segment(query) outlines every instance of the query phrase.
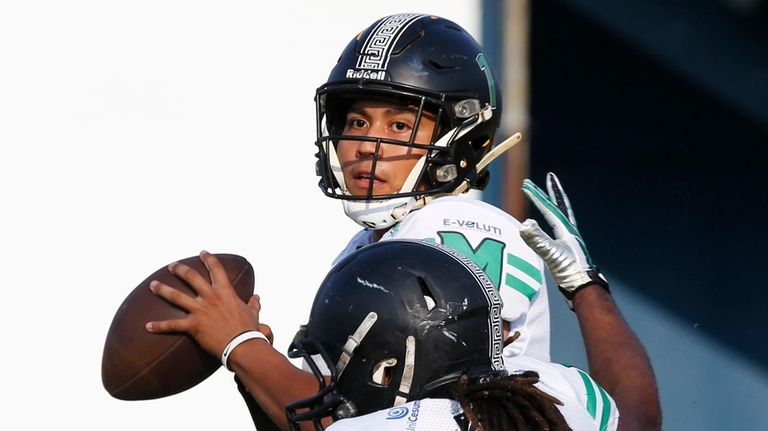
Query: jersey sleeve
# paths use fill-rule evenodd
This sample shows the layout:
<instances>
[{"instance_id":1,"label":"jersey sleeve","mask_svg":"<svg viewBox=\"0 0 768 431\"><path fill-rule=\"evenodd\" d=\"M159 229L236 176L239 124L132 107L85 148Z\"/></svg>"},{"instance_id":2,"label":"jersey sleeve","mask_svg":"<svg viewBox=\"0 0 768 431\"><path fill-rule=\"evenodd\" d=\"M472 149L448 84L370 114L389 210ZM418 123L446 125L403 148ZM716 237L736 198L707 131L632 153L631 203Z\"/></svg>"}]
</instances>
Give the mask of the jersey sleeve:
<instances>
[{"instance_id":1,"label":"jersey sleeve","mask_svg":"<svg viewBox=\"0 0 768 431\"><path fill-rule=\"evenodd\" d=\"M558 408L569 425L573 430L598 431L616 431L618 426L619 412L614 400L588 373L575 367L543 361L528 357L505 358L505 365L510 374L527 370L536 371L539 375L539 381L536 385L539 389L558 399L562 404Z\"/></svg>"}]
</instances>

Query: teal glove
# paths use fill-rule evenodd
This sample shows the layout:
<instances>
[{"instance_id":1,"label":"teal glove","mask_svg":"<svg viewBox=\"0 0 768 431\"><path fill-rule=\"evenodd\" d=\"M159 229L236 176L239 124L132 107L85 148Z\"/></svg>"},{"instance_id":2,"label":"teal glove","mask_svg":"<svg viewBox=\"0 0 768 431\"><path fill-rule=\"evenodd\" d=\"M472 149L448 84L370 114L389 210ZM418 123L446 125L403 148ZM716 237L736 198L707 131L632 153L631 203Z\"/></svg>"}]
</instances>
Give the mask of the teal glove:
<instances>
[{"instance_id":1,"label":"teal glove","mask_svg":"<svg viewBox=\"0 0 768 431\"><path fill-rule=\"evenodd\" d=\"M524 179L522 189L528 198L538 209L552 228L556 239L554 240L540 228L534 219L526 219L520 230L520 236L545 262L560 290L564 295L570 308L573 309L572 301L575 294L580 290L592 284L597 284L610 291L606 280L592 261L577 226L570 202L555 174L550 172L547 176L546 184L548 195L529 179Z\"/></svg>"}]
</instances>

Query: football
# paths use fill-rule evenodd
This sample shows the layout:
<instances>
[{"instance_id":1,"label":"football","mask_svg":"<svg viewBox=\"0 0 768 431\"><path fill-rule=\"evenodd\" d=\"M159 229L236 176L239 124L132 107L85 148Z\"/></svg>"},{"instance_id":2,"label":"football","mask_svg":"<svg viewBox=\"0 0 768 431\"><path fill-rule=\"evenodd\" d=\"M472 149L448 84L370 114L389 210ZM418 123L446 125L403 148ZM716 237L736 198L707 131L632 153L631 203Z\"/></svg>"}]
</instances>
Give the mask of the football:
<instances>
[{"instance_id":1,"label":"football","mask_svg":"<svg viewBox=\"0 0 768 431\"><path fill-rule=\"evenodd\" d=\"M147 332L144 325L149 321L181 318L187 315L186 311L167 302L150 291L149 284L153 279L195 296L194 290L164 266L149 276L129 293L116 312L106 337L102 359L102 381L105 388L114 398L125 400L143 400L160 398L182 392L205 380L221 366L220 360L205 351L187 334L156 334ZM254 292L254 272L250 263L243 257L232 254L216 254L239 297L246 303ZM193 268L210 282L209 272L198 255L178 261Z\"/></svg>"}]
</instances>

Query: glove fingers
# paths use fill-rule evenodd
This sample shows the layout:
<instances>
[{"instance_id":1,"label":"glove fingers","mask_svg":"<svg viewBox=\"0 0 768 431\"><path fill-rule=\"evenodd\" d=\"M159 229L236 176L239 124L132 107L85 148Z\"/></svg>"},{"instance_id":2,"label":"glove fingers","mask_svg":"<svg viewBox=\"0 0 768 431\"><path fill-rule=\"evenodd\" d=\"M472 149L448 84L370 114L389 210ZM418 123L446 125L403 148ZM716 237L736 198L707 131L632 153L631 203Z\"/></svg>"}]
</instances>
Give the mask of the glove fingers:
<instances>
[{"instance_id":1,"label":"glove fingers","mask_svg":"<svg viewBox=\"0 0 768 431\"><path fill-rule=\"evenodd\" d=\"M545 255L549 255L552 251L552 247L551 245L554 241L548 234L543 231L535 220L531 219L526 219L522 224L519 233L521 237L527 245L543 258L546 259Z\"/></svg>"},{"instance_id":2,"label":"glove fingers","mask_svg":"<svg viewBox=\"0 0 768 431\"><path fill-rule=\"evenodd\" d=\"M556 237L560 237L570 230L568 226L570 222L560 210L550 199L543 190L536 185L529 179L524 179L522 189L528 198L537 208L544 217L548 223L553 229Z\"/></svg>"},{"instance_id":3,"label":"glove fingers","mask_svg":"<svg viewBox=\"0 0 768 431\"><path fill-rule=\"evenodd\" d=\"M559 209L539 187L530 180L526 178L523 182L523 192L544 217L544 218L555 231L555 235L564 230L563 223L567 221Z\"/></svg>"},{"instance_id":4,"label":"glove fingers","mask_svg":"<svg viewBox=\"0 0 768 431\"><path fill-rule=\"evenodd\" d=\"M547 173L546 185L550 198L560 210L568 219L575 228L577 225L570 201L561 184L558 177L553 172Z\"/></svg>"}]
</instances>

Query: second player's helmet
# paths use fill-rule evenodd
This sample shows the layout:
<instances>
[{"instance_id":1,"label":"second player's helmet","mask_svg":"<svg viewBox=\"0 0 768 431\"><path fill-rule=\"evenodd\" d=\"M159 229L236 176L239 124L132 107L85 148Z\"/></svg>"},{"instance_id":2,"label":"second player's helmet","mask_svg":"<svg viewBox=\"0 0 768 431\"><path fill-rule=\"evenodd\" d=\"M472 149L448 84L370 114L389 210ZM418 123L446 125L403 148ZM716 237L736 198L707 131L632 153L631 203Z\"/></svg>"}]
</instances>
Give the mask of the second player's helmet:
<instances>
[{"instance_id":1,"label":"second player's helmet","mask_svg":"<svg viewBox=\"0 0 768 431\"><path fill-rule=\"evenodd\" d=\"M390 226L423 203L422 198L451 193L462 187L483 189L488 181L487 170L477 171L477 164L491 149L501 117L501 92L481 46L462 27L444 18L419 14L399 14L382 18L356 36L343 51L327 82L317 89L315 100L317 105L317 173L320 177L320 187L326 195L343 200L346 213L364 227L378 229ZM336 150L337 141L342 140L346 112L353 102L368 99L380 99L417 108L417 123L425 111L436 118L436 130L429 145L414 144L415 132L409 141L394 141L369 136L363 139L386 144L412 146L426 151L397 193L376 196L370 186L368 194L351 195L345 184Z\"/></svg>"},{"instance_id":2,"label":"second player's helmet","mask_svg":"<svg viewBox=\"0 0 768 431\"><path fill-rule=\"evenodd\" d=\"M298 422L310 420L318 424L322 417L332 416L337 419L397 406L407 401L429 397L450 397L450 391L462 375L480 379L504 374L502 347L501 299L483 270L463 256L443 246L415 240L385 240L364 247L338 262L323 281L314 299L308 323L292 344L289 357L304 357L315 373L322 388L317 395L289 406L288 417L298 430ZM326 386L322 370L325 366L331 378Z\"/></svg>"}]
</instances>

